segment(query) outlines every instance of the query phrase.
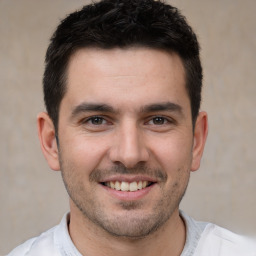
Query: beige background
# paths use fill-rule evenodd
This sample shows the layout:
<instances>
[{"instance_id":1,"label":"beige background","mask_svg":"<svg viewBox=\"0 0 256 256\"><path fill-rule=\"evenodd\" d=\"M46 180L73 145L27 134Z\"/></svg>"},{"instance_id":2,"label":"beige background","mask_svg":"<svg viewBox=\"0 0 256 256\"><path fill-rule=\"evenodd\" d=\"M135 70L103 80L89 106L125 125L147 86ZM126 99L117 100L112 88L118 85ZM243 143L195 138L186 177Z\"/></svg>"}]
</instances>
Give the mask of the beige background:
<instances>
[{"instance_id":1,"label":"beige background","mask_svg":"<svg viewBox=\"0 0 256 256\"><path fill-rule=\"evenodd\" d=\"M256 154L255 150L256 134L256 85L256 0L176 0L170 2L181 8L198 35L201 43L205 78L204 82L203 109L209 112L210 132L201 168L198 172L192 174L191 182L181 207L196 219L211 221L237 232L256 235L256 184ZM44 56L49 38L59 20L71 11L79 8L88 1L74 0L0 0L0 108L1 121L0 130L1 141L0 153L0 254L5 254L12 248L32 236L37 235L57 223L68 208L68 201L59 173L50 171L41 154L36 129L36 114L43 109L41 84Z\"/></svg>"}]
</instances>

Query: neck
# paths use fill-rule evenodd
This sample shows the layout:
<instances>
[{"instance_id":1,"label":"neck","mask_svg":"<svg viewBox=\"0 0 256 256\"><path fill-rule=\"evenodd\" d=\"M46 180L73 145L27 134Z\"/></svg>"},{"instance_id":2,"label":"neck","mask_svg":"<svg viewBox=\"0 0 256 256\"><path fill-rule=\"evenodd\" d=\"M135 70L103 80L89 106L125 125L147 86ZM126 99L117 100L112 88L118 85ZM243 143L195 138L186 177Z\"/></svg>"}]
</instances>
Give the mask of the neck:
<instances>
[{"instance_id":1,"label":"neck","mask_svg":"<svg viewBox=\"0 0 256 256\"><path fill-rule=\"evenodd\" d=\"M145 255L149 256L153 256L157 255L162 256L177 256L181 254L185 244L186 236L185 224L179 214L178 208L166 223L156 231L154 233L142 238L132 238L117 237L110 234L93 223L77 212L71 210L70 219L69 231L72 241L83 256L103 255L108 256L113 255L126 256L130 255L137 256Z\"/></svg>"}]
</instances>

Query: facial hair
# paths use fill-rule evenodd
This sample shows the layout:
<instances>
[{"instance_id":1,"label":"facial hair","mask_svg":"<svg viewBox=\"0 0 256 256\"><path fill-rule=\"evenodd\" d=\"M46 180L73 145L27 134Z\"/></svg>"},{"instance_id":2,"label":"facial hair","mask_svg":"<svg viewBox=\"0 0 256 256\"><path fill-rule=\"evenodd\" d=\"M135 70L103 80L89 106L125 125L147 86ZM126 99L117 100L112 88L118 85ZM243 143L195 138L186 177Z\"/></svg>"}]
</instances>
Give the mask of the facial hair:
<instances>
[{"instance_id":1,"label":"facial hair","mask_svg":"<svg viewBox=\"0 0 256 256\"><path fill-rule=\"evenodd\" d=\"M68 193L75 206L80 210L86 221L92 222L99 228L114 236L132 239L142 238L153 233L165 224L169 220L173 213L178 207L181 200L185 193L189 178L189 170L182 168L176 171L179 173L178 179L167 188L165 185L168 178L167 174L162 170L148 167L144 164L139 164L132 168L127 168L121 164L114 164L111 168L105 169L94 169L89 175L89 180L90 188L87 188L83 182L83 178L78 176L78 172L74 169L72 164L61 160L61 167L63 180ZM128 174L146 175L156 180L159 186L160 194L157 199L152 199L150 211L144 211L147 206L142 200L130 201L120 201L114 204L116 208L111 208L97 195L96 186L99 186L98 182L112 175L117 175L119 174L124 175Z\"/></svg>"}]
</instances>

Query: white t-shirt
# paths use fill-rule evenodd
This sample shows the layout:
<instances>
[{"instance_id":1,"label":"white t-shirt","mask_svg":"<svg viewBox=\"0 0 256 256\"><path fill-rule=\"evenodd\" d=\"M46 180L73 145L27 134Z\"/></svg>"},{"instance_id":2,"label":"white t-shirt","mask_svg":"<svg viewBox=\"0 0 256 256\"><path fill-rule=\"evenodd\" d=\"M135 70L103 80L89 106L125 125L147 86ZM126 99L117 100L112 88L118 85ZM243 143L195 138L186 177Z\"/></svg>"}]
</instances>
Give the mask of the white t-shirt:
<instances>
[{"instance_id":1,"label":"white t-shirt","mask_svg":"<svg viewBox=\"0 0 256 256\"><path fill-rule=\"evenodd\" d=\"M181 211L180 213L186 225L186 242L181 256L256 256L256 242L254 242L211 223L199 222L194 220ZM63 218L60 224L45 232L38 236L27 241L10 252L7 256L82 256L76 248L69 235L68 226L69 214L66 214Z\"/></svg>"}]
</instances>

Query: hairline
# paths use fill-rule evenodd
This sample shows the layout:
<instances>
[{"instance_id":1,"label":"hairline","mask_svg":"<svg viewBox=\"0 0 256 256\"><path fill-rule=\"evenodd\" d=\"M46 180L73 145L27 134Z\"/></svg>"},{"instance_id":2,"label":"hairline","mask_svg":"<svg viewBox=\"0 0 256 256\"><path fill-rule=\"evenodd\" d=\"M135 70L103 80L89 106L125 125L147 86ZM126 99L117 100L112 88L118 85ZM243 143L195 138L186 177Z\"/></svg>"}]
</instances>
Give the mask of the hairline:
<instances>
[{"instance_id":1,"label":"hairline","mask_svg":"<svg viewBox=\"0 0 256 256\"><path fill-rule=\"evenodd\" d=\"M68 88L68 71L71 60L78 51L86 49L98 50L100 51L118 49L124 50L131 49L147 49L158 50L164 52L168 54L175 54L180 58L184 72L185 88L185 90L189 99L190 105L191 116L193 131L195 124L196 118L199 114L197 112L196 115L193 120L192 105L192 101L189 92L189 86L188 71L186 67L186 63L184 59L177 51L163 47L152 46L137 43L129 45L126 45L122 47L118 46L108 47L101 47L96 45L86 46L79 46L72 50L67 56L66 64L63 67L63 72L62 76L61 81L63 88L63 92L61 96L61 99L57 107L57 118L54 123L53 119L56 135L58 133L59 121L59 116L61 104L63 99L67 92Z\"/></svg>"}]
</instances>

